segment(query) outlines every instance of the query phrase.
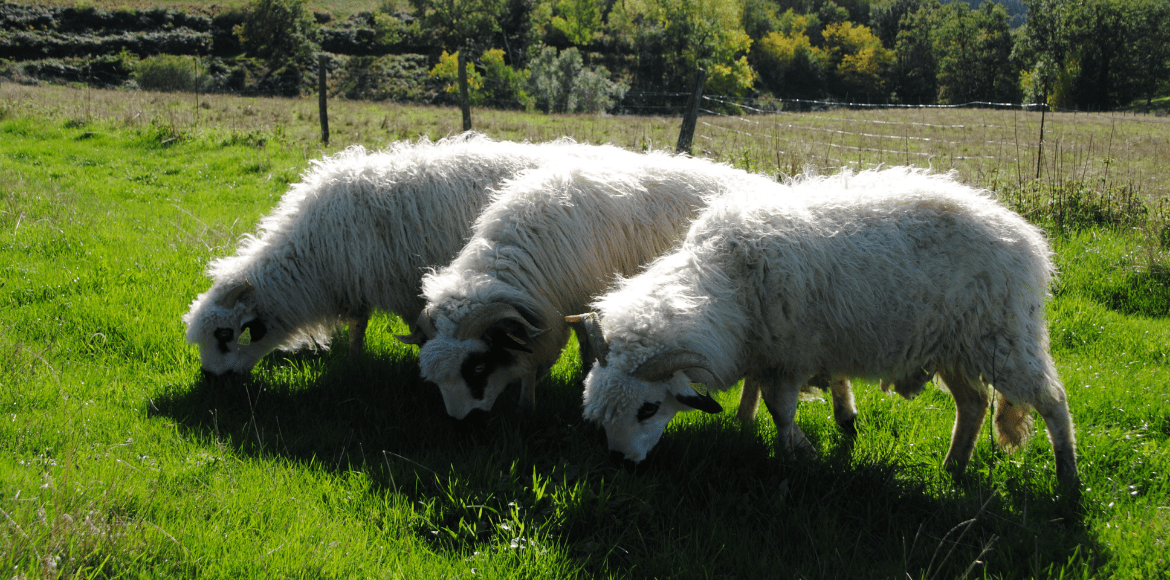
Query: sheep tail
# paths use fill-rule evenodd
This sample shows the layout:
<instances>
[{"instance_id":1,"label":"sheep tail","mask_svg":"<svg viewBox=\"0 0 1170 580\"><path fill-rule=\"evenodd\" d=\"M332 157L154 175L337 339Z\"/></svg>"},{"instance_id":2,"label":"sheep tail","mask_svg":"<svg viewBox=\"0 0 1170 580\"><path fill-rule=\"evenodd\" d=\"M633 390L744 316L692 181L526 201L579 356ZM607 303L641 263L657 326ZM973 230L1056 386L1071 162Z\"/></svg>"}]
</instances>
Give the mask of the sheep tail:
<instances>
[{"instance_id":1,"label":"sheep tail","mask_svg":"<svg viewBox=\"0 0 1170 580\"><path fill-rule=\"evenodd\" d=\"M997 411L995 421L996 440L1000 447L1008 451L1014 451L1022 447L1030 435L1033 428L1032 405L1010 401L1002 394L997 392Z\"/></svg>"}]
</instances>

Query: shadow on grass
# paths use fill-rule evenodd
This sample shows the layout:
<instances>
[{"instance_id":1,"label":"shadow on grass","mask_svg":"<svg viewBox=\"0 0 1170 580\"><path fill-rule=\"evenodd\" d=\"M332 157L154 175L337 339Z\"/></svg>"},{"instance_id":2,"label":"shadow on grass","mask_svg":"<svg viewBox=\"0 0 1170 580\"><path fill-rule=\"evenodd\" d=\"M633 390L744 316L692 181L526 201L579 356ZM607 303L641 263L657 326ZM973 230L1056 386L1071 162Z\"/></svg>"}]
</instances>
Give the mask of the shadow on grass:
<instances>
[{"instance_id":1,"label":"shadow on grass","mask_svg":"<svg viewBox=\"0 0 1170 580\"><path fill-rule=\"evenodd\" d=\"M538 386L538 413L520 411L516 385L507 390L486 420L465 424L447 418L438 389L420 381L414 355L366 356L349 362L343 354L293 355L265 363L249 378L225 382L196 380L187 391L167 393L155 401L157 412L175 419L192 437L214 437L244 456L277 456L336 471L361 470L375 483L371 492L403 494L416 509L415 533L437 551L470 553L554 543L589 576L650 577L959 578L965 574L1031 578L1068 564L1096 566L1104 551L1079 525L1080 506L1042 491L1043 483L1006 481L991 485L976 476L938 490L938 465L902 465L897 457L869 458L855 455L847 438L832 434L828 452L818 459L795 459L774 453L770 421L742 427L729 416L682 414L635 474L610 465L603 431L581 419L579 376L547 378ZM310 367L320 372L276 371Z\"/></svg>"}]
</instances>

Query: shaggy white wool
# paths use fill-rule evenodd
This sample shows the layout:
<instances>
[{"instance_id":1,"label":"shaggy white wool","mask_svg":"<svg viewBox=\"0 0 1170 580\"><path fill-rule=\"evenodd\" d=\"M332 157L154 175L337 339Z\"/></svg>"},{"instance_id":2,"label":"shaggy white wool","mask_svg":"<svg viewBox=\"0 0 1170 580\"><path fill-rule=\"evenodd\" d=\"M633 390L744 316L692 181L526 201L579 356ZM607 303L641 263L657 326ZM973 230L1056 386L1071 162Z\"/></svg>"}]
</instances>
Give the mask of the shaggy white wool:
<instances>
[{"instance_id":1,"label":"shaggy white wool","mask_svg":"<svg viewBox=\"0 0 1170 580\"><path fill-rule=\"evenodd\" d=\"M377 152L356 146L312 163L299 182L292 186L269 215L261 219L256 233L243 236L235 254L212 261L207 271L214 284L197 297L184 317L189 342L199 345L203 368L211 372L248 372L262 357L276 348L327 347L332 333L346 317L361 319L373 308L393 312L413 323L425 302L418 295L424 268L448 262L463 245L479 212L493 189L522 171L574 157L598 160L626 153L614 147L581 145L568 140L542 144L495 141L481 135L469 133L437 141L399 142ZM264 320L270 329L264 339L245 346L231 340L225 353L213 335L217 328L238 331L243 323L255 317ZM223 305L225 298L239 293L246 281L252 288L236 303Z\"/></svg>"},{"instance_id":2,"label":"shaggy white wool","mask_svg":"<svg viewBox=\"0 0 1170 580\"><path fill-rule=\"evenodd\" d=\"M609 349L609 369L595 368L586 380L584 416L598 422L633 421L633 410L678 389L677 384L648 384L628 377L648 355L661 350L688 350L704 355L721 383L730 385L746 375L770 384L799 385L815 374L877 378L910 376L927 366L940 369L949 382L992 385L1010 404L1040 409L1058 446L1058 474L1075 476L1072 433L1065 395L1051 359L1043 306L1055 270L1042 232L980 191L961 185L953 176L902 167L793 180L790 195L775 195L772 189L738 189L711 201L690 228L681 248L652 262L641 274L621 280L594 302ZM961 414L979 407L956 396ZM998 425L1016 430L1027 425L1001 421ZM629 434L634 428L623 424L614 428Z\"/></svg>"},{"instance_id":3,"label":"shaggy white wool","mask_svg":"<svg viewBox=\"0 0 1170 580\"><path fill-rule=\"evenodd\" d=\"M604 164L576 160L527 172L501 186L476 222L471 239L449 265L423 276L422 287L427 309L440 338L452 336L470 310L463 305L502 303L515 307L541 333L526 342L532 353L516 352L515 366L528 366L535 373L548 372L570 335L564 316L582 311L593 297L621 275L632 275L645 263L680 241L686 226L708 199L738 188L785 190L773 180L709 161L661 153L609 157ZM466 357L452 357L446 349L441 356L426 343L419 352L425 378L438 382L450 409L453 397L464 401L458 407L489 409L498 393L491 388L482 400L475 401L464 381L440 382L436 378L452 374L436 370L443 365L458 367ZM527 376L528 389L537 377Z\"/></svg>"}]
</instances>

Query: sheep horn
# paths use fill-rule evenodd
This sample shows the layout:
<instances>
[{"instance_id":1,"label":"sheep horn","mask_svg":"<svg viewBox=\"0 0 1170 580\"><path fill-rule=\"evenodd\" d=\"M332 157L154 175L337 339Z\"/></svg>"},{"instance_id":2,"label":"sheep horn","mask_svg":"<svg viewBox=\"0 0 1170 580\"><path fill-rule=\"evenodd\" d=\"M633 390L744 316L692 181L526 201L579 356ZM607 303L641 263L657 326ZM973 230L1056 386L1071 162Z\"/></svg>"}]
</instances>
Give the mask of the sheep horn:
<instances>
[{"instance_id":1,"label":"sheep horn","mask_svg":"<svg viewBox=\"0 0 1170 580\"><path fill-rule=\"evenodd\" d=\"M706 372L715 383L718 390L725 390L726 386L711 369L709 360L704 355L691 351L678 349L655 355L644 362L630 374L635 378L648 382L658 382L666 380L677 371L692 368L696 368Z\"/></svg>"},{"instance_id":2,"label":"sheep horn","mask_svg":"<svg viewBox=\"0 0 1170 580\"><path fill-rule=\"evenodd\" d=\"M231 308L243 298L250 294L254 289L250 281L245 280L243 284L233 288L226 294L216 301L216 304L225 308Z\"/></svg>"},{"instance_id":3,"label":"sheep horn","mask_svg":"<svg viewBox=\"0 0 1170 580\"><path fill-rule=\"evenodd\" d=\"M583 365L590 365L595 357L601 367L605 367L607 363L607 357L609 349L600 325L598 313L593 312L583 314L566 316L565 319L577 334L581 352L581 360Z\"/></svg>"},{"instance_id":4,"label":"sheep horn","mask_svg":"<svg viewBox=\"0 0 1170 580\"><path fill-rule=\"evenodd\" d=\"M502 320L510 319L519 322L533 335L541 333L542 331L528 323L513 306L503 303L491 303L479 306L467 314L456 330L455 338L461 340L467 340L481 337L492 325Z\"/></svg>"},{"instance_id":5,"label":"sheep horn","mask_svg":"<svg viewBox=\"0 0 1170 580\"><path fill-rule=\"evenodd\" d=\"M428 312L424 309L420 314L415 323L413 331L407 335L394 335L401 343L421 346L423 343L437 335L437 330Z\"/></svg>"}]
</instances>

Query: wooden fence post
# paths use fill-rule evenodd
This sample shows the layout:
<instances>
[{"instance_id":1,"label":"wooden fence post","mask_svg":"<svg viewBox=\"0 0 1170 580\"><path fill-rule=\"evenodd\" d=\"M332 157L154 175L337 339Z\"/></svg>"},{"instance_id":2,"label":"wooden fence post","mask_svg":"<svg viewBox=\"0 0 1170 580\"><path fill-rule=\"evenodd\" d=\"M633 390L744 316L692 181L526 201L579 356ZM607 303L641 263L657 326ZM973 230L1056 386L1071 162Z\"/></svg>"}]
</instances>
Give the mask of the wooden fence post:
<instances>
[{"instance_id":1,"label":"wooden fence post","mask_svg":"<svg viewBox=\"0 0 1170 580\"><path fill-rule=\"evenodd\" d=\"M676 153L691 154L693 134L696 127L698 112L707 75L707 70L699 68L696 74L694 90L688 101L676 147Z\"/></svg>"},{"instance_id":2,"label":"wooden fence post","mask_svg":"<svg viewBox=\"0 0 1170 580\"><path fill-rule=\"evenodd\" d=\"M466 48L458 52L458 76L460 95L460 105L462 113L462 119L463 131L469 131L472 127L467 76Z\"/></svg>"},{"instance_id":3,"label":"wooden fence post","mask_svg":"<svg viewBox=\"0 0 1170 580\"><path fill-rule=\"evenodd\" d=\"M318 72L319 112L322 135L322 141L324 145L328 145L329 141L329 135L327 105L327 75L326 54L320 54L318 58Z\"/></svg>"},{"instance_id":4,"label":"wooden fence post","mask_svg":"<svg viewBox=\"0 0 1170 580\"><path fill-rule=\"evenodd\" d=\"M1043 155L1044 136L1045 116L1047 108L1048 108L1046 95L1044 100L1041 104L1042 118L1041 117L1040 134L1038 144L1038 149L1036 171L1036 180L1039 181L1041 174L1041 167Z\"/></svg>"}]
</instances>

